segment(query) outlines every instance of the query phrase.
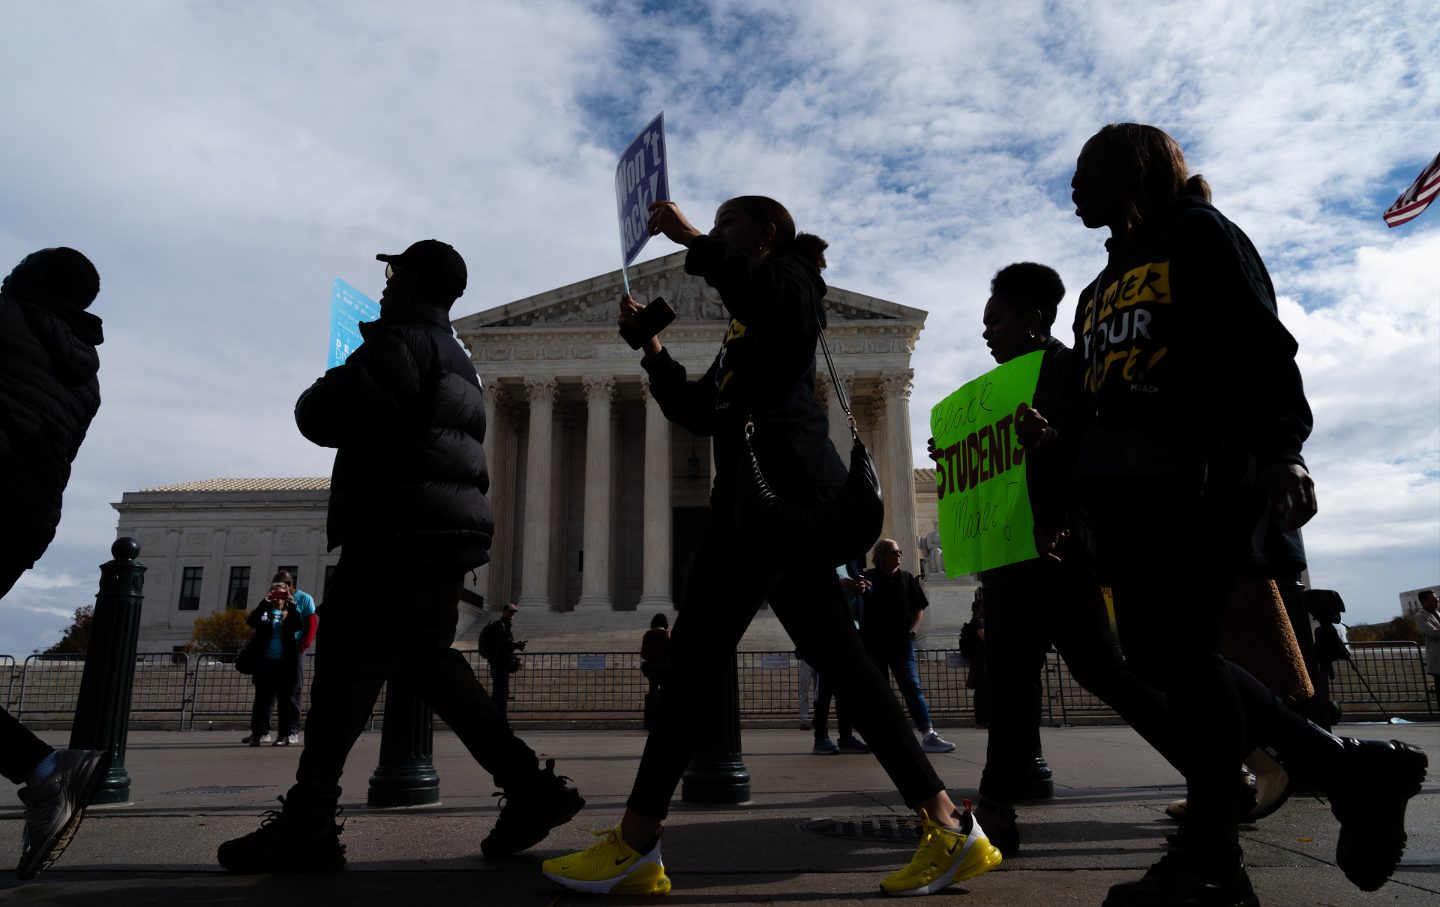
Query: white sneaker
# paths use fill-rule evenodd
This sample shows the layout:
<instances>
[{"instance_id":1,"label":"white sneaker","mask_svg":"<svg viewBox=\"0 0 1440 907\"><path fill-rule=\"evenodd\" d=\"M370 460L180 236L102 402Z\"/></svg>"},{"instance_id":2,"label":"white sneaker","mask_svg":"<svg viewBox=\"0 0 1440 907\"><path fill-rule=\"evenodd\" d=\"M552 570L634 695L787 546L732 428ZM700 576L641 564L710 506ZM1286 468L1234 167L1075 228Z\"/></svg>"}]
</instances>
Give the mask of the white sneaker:
<instances>
[{"instance_id":1,"label":"white sneaker","mask_svg":"<svg viewBox=\"0 0 1440 907\"><path fill-rule=\"evenodd\" d=\"M267 732L259 738L256 745L263 745L272 743L275 738L271 732Z\"/></svg>"},{"instance_id":2,"label":"white sneaker","mask_svg":"<svg viewBox=\"0 0 1440 907\"><path fill-rule=\"evenodd\" d=\"M957 749L955 744L942 738L936 731L932 730L923 736L921 742L921 746L922 750L928 753L947 753Z\"/></svg>"},{"instance_id":3,"label":"white sneaker","mask_svg":"<svg viewBox=\"0 0 1440 907\"><path fill-rule=\"evenodd\" d=\"M286 739L286 745L295 745L299 743L298 732L291 732Z\"/></svg>"}]
</instances>

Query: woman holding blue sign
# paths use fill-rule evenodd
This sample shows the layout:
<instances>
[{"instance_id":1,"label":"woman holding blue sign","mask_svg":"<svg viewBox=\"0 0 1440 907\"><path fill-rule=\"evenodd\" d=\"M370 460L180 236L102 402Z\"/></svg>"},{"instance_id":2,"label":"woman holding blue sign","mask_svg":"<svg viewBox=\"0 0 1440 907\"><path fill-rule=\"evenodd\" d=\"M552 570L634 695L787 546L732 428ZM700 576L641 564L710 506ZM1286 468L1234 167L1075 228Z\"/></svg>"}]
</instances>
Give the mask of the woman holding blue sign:
<instances>
[{"instance_id":1,"label":"woman holding blue sign","mask_svg":"<svg viewBox=\"0 0 1440 907\"><path fill-rule=\"evenodd\" d=\"M1118 124L1104 127L1082 149L1071 184L1076 214L1089 229L1109 229L1108 260L1096 280L1081 293L1074 324L1076 345L1069 388L1078 403L1064 408L1058 426L1036 411L1022 420L1022 441L1074 451L1074 494L1095 537L1100 578L1112 588L1118 631L1126 658L1139 674L1166 694L1187 787L1188 814L1181 842L1139 881L1113 886L1104 904L1112 907L1189 904L1257 905L1238 845L1240 761L1257 746L1274 746L1283 761L1326 787L1341 827L1335 861L1358 888L1377 890L1392 874L1403 852L1405 804L1420 788L1428 761L1423 751L1400 742L1340 739L1305 721L1252 676L1225 660L1219 649L1220 614L1239 576L1265 559L1254 543L1267 506L1294 530L1316 513L1314 489L1300 452L1312 421L1295 360L1297 343L1279 321L1273 285L1249 237L1208 203L1209 185L1190 173L1175 139L1150 125Z\"/></svg>"},{"instance_id":2,"label":"woman holding blue sign","mask_svg":"<svg viewBox=\"0 0 1440 907\"><path fill-rule=\"evenodd\" d=\"M662 894L671 889L660 858L659 839L673 793L697 747L705 723L717 717L718 684L759 605L767 600L799 649L846 700L854 722L910 807L922 816L922 841L910 864L885 879L881 889L890 894L927 894L992 869L1001 859L969 812L958 810L918 744L892 691L864 650L835 577L834 563L759 543L740 532L735 515L739 467L748 459L747 439L774 493L797 507L815 507L833 499L846 482L846 470L829 439L826 412L814 397L817 343L824 323L824 240L797 232L788 210L770 198L744 195L721 204L709 236L695 229L672 201L652 204L649 229L689 248L684 267L716 289L732 320L718 354L704 375L692 381L655 336L644 341L642 364L666 418L712 440L716 473L707 528L671 635L671 669L622 820L587 850L545 861L545 875L573 890L615 895ZM628 331L640 308L628 295L621 302L620 327Z\"/></svg>"}]
</instances>

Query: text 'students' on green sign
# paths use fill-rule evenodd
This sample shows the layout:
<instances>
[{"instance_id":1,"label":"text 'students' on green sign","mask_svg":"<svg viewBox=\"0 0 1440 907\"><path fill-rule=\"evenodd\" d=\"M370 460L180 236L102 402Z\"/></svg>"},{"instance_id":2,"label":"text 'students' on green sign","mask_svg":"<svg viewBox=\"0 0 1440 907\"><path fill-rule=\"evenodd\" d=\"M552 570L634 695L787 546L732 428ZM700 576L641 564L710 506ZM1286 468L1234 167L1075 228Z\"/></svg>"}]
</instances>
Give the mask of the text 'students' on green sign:
<instances>
[{"instance_id":1,"label":"text 'students' on green sign","mask_svg":"<svg viewBox=\"0 0 1440 907\"><path fill-rule=\"evenodd\" d=\"M1014 414L1020 402L1032 403L1044 351L1035 351L1010 361L969 382L937 404L931 411L931 432L941 456L936 466L939 525L946 573L951 577L974 573L1037 557L1026 475L1025 449L1020 445L1014 429Z\"/></svg>"}]
</instances>

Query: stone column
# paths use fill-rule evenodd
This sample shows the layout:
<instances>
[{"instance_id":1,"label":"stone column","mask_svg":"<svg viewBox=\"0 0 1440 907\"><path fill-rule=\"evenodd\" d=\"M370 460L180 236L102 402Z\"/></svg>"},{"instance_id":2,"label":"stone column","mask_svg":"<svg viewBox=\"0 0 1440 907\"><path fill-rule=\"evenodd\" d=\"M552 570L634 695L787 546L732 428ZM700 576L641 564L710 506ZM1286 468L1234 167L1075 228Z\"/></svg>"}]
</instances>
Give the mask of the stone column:
<instances>
[{"instance_id":1,"label":"stone column","mask_svg":"<svg viewBox=\"0 0 1440 907\"><path fill-rule=\"evenodd\" d=\"M826 406L829 426L829 436L841 458L848 466L850 450L854 444L850 435L847 417L841 405L840 398L828 375L817 376L817 394ZM842 388L848 401L854 379L841 375Z\"/></svg>"},{"instance_id":2,"label":"stone column","mask_svg":"<svg viewBox=\"0 0 1440 907\"><path fill-rule=\"evenodd\" d=\"M641 376L645 400L644 476L642 597L639 602L639 608L672 609L672 565L671 460L670 425L650 391L648 377Z\"/></svg>"},{"instance_id":3,"label":"stone column","mask_svg":"<svg viewBox=\"0 0 1440 907\"><path fill-rule=\"evenodd\" d=\"M901 568L915 574L920 569L915 550L917 543L914 506L914 468L912 460L910 423L908 405L912 389L913 370L883 372L880 377L880 387L884 408L884 428L887 451L885 471L882 475L882 485L886 503L885 536L896 540L902 550Z\"/></svg>"},{"instance_id":4,"label":"stone column","mask_svg":"<svg viewBox=\"0 0 1440 907\"><path fill-rule=\"evenodd\" d=\"M488 496L495 528L491 554L492 563L488 563L476 569L473 591L489 599L491 582L492 564L496 556L494 540L500 538L498 505L496 500L498 436L500 428L498 386L493 381L485 380L482 384L486 424L484 446L488 474L491 485ZM465 578L469 582L469 573Z\"/></svg>"},{"instance_id":5,"label":"stone column","mask_svg":"<svg viewBox=\"0 0 1440 907\"><path fill-rule=\"evenodd\" d=\"M549 560L551 504L550 461L553 439L554 405L558 393L554 378L527 378L525 382L530 406L530 419L526 468L527 483L525 497L521 575L521 594L517 604L520 608L531 607L545 610L549 609Z\"/></svg>"},{"instance_id":6,"label":"stone column","mask_svg":"<svg viewBox=\"0 0 1440 907\"><path fill-rule=\"evenodd\" d=\"M615 529L610 508L611 492L612 429L611 406L615 380L610 376L584 378L584 390L587 402L586 469L583 518L583 567L581 591L576 607L609 610L612 606L610 591L611 538Z\"/></svg>"}]
</instances>

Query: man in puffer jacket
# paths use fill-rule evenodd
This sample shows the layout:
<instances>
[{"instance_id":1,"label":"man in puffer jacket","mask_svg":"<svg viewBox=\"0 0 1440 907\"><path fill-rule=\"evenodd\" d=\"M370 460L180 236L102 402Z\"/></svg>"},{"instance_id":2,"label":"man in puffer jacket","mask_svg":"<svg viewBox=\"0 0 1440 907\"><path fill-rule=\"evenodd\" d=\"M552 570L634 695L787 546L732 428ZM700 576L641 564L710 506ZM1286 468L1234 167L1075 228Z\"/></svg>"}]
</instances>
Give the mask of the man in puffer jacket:
<instances>
[{"instance_id":1,"label":"man in puffer jacket","mask_svg":"<svg viewBox=\"0 0 1440 907\"><path fill-rule=\"evenodd\" d=\"M21 575L39 559L54 538L73 461L99 405L97 345L102 342L101 319L85 310L99 293L99 277L92 263L75 249L61 248L42 249L24 258L0 285L0 514L0 597L7 595ZM71 838L108 768L108 752L80 750L55 751L0 708L0 774L25 787L18 793L26 807L21 856L16 875L28 880L55 861Z\"/></svg>"},{"instance_id":2,"label":"man in puffer jacket","mask_svg":"<svg viewBox=\"0 0 1440 907\"><path fill-rule=\"evenodd\" d=\"M496 826L481 845L486 857L505 856L532 846L579 811L585 802L549 762L542 771L535 752L515 736L461 654L452 648L464 573L489 561L492 525L484 451L485 413L483 396L473 364L451 333L448 311L467 283L465 263L453 246L425 239L397 255L378 255L387 265L380 319L360 326L365 341L344 364L329 371L298 399L296 423L310 441L338 449L332 473L328 523L329 547L343 549L322 612L305 745L293 788L258 831L220 845L218 859L230 872L261 873L300 863L305 870L334 870L346 862L336 820L341 772L350 749L367 724L382 684L394 678L420 693L507 795Z\"/></svg>"}]
</instances>

